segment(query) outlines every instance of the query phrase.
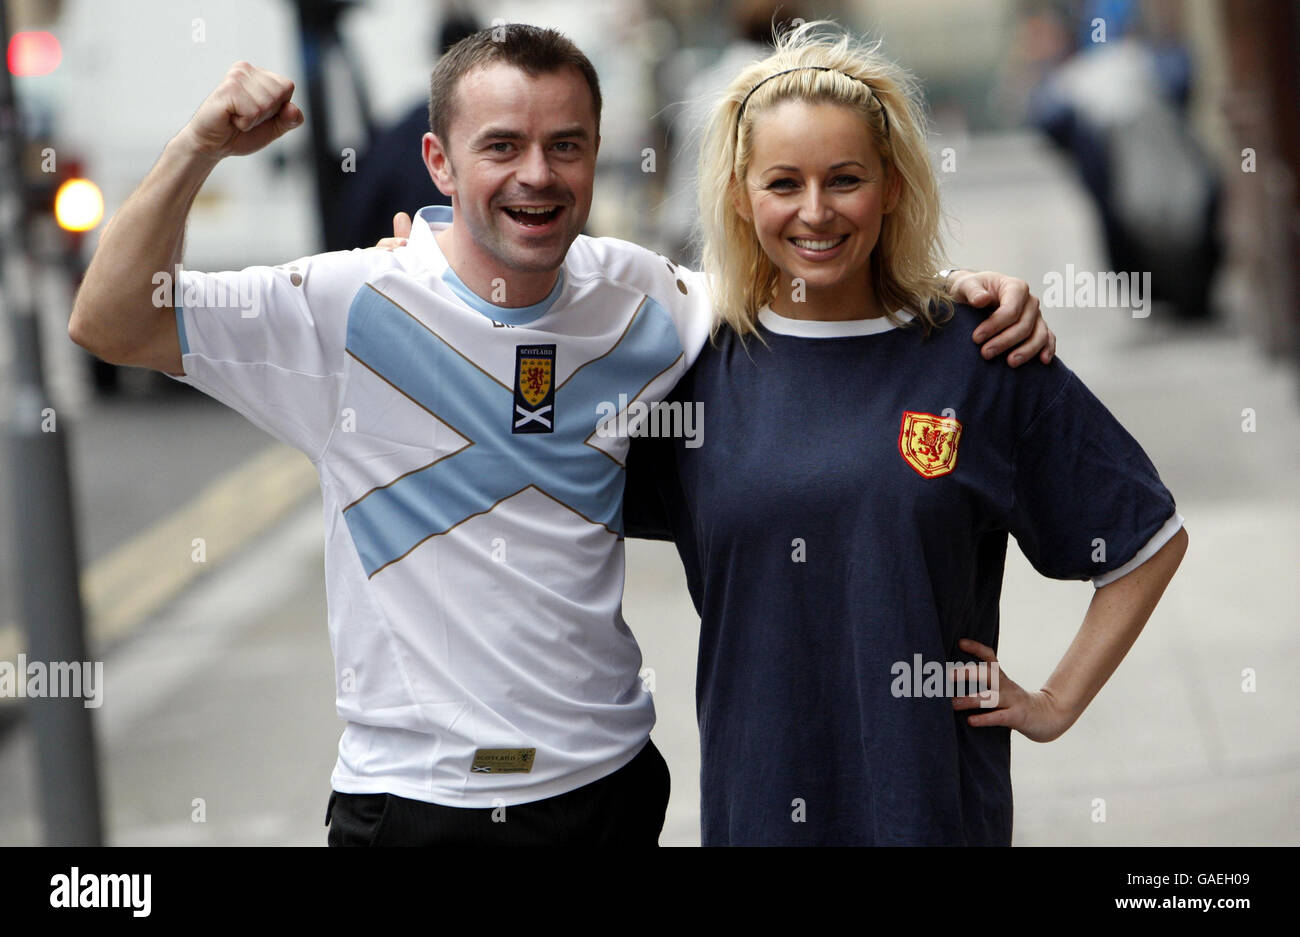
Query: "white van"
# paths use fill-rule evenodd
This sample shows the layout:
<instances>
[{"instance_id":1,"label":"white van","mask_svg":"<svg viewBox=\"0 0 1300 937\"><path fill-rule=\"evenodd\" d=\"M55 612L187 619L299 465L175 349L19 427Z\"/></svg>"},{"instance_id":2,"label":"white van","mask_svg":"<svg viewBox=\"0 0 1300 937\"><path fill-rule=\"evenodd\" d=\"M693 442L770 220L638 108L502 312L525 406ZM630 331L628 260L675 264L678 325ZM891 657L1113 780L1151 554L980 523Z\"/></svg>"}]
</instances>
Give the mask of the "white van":
<instances>
[{"instance_id":1,"label":"white van","mask_svg":"<svg viewBox=\"0 0 1300 937\"><path fill-rule=\"evenodd\" d=\"M55 138L81 158L87 176L103 190L106 219L120 207L158 157L165 143L182 127L234 62L242 59L291 77L303 74L294 6L281 0L223 0L219 3L167 0L68 0L53 31L63 45L63 62L49 78L57 81ZM226 160L215 169L193 206L186 238L185 264L197 270L237 269L256 263L277 264L321 249L310 159L310 135L300 128L263 151L247 157ZM305 88L294 92L306 112ZM97 239L94 232L86 240L87 257Z\"/></svg>"}]
</instances>

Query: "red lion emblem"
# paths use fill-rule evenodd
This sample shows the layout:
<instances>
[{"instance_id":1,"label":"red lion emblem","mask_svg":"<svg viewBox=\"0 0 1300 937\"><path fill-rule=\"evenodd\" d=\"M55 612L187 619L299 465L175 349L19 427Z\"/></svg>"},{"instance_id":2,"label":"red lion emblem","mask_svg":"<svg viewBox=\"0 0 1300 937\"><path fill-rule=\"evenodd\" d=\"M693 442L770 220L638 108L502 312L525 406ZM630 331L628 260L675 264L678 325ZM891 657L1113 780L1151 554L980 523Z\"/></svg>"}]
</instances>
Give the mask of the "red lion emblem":
<instances>
[{"instance_id":1,"label":"red lion emblem","mask_svg":"<svg viewBox=\"0 0 1300 937\"><path fill-rule=\"evenodd\" d=\"M962 432L961 423L954 418L943 417L921 412L904 411L898 442L899 451L907 463L924 478L933 478L949 473L955 469L958 443Z\"/></svg>"},{"instance_id":2,"label":"red lion emblem","mask_svg":"<svg viewBox=\"0 0 1300 937\"><path fill-rule=\"evenodd\" d=\"M942 444L948 435L937 428L922 426L919 430L918 440L915 448L918 453L925 456L930 462L937 462L941 457Z\"/></svg>"},{"instance_id":3,"label":"red lion emblem","mask_svg":"<svg viewBox=\"0 0 1300 937\"><path fill-rule=\"evenodd\" d=\"M549 368L538 365L531 365L522 368L521 383L527 397L531 398L535 397L539 398L544 396L548 388L549 380Z\"/></svg>"}]
</instances>

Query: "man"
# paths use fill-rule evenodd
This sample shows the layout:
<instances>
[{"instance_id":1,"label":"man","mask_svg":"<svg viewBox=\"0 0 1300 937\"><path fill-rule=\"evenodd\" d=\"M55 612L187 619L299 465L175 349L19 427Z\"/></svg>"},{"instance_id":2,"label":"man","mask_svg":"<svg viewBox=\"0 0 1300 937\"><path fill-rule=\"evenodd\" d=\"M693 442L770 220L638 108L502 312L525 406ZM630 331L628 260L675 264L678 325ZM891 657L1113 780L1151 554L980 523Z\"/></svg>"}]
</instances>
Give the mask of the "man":
<instances>
[{"instance_id":1,"label":"man","mask_svg":"<svg viewBox=\"0 0 1300 937\"><path fill-rule=\"evenodd\" d=\"M659 401L688 367L708 335L709 303L700 277L626 241L578 237L590 209L601 103L595 69L577 48L555 31L513 25L483 31L456 45L433 69L424 162L453 207L423 209L406 245L392 252L358 249L220 275L181 271L173 292L158 286L158 272L178 269L188 206L221 158L254 152L302 122L290 80L242 62L235 64L106 228L78 296L68 331L75 342L113 363L157 368L206 392L309 456L320 472L325 509L328 606L343 731L327 817L330 844L584 843L653 845L661 829L668 795L668 770L649 739L653 704L639 678L640 652L621 615L623 466L628 439L597 431L613 401ZM1023 282L982 275L961 279L963 299L988 302L998 286L1006 307L981 328L1000 337L985 352L1051 355L1051 339Z\"/></svg>"}]
</instances>

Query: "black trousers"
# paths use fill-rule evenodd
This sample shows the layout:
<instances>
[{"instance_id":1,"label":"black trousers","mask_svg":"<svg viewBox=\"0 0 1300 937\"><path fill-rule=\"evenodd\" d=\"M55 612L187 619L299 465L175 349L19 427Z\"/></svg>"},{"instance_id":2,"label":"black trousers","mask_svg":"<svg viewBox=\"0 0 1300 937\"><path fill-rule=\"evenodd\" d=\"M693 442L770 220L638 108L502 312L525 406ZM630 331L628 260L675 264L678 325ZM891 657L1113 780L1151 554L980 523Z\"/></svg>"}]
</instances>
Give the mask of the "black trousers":
<instances>
[{"instance_id":1,"label":"black trousers","mask_svg":"<svg viewBox=\"0 0 1300 937\"><path fill-rule=\"evenodd\" d=\"M669 769L653 742L649 742L627 765L607 776L570 792L533 802L500 808L464 808L443 806L389 794L351 794L332 792L326 814L329 846L460 846L489 845L655 846L662 831L670 789Z\"/></svg>"}]
</instances>

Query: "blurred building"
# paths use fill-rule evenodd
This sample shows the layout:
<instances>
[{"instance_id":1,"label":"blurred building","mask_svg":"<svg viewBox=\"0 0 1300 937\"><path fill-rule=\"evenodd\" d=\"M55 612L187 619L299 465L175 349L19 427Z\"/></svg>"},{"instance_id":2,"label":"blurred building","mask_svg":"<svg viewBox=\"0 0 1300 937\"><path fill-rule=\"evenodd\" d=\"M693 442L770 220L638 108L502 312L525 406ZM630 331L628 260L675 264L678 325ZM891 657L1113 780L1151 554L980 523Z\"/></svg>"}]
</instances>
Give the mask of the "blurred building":
<instances>
[{"instance_id":1,"label":"blurred building","mask_svg":"<svg viewBox=\"0 0 1300 937\"><path fill-rule=\"evenodd\" d=\"M1221 41L1225 55L1225 75L1219 104L1230 131L1223 150L1229 190L1228 233L1230 259L1236 278L1236 300L1263 346L1272 353L1287 356L1300 367L1300 122L1300 69L1295 61L1300 48L1300 6L1289 0L1219 0L1215 7L1216 21L1208 26Z\"/></svg>"},{"instance_id":2,"label":"blurred building","mask_svg":"<svg viewBox=\"0 0 1300 937\"><path fill-rule=\"evenodd\" d=\"M1189 126L1220 172L1223 189L1218 233L1224 256L1214 290L1220 312L1251 333L1265 350L1300 365L1300 65L1300 4L1285 0L1143 0L1126 6L1134 10L1134 25L1159 44L1179 43L1188 51L1193 69L1186 108ZM886 52L921 76L944 143L960 143L961 135L1012 126L1024 119L1029 89L1078 45L1077 24L1085 7L1108 7L1079 0L934 0L921 4L902 4L886 0L857 0L848 4L845 22L884 37Z\"/></svg>"}]
</instances>

